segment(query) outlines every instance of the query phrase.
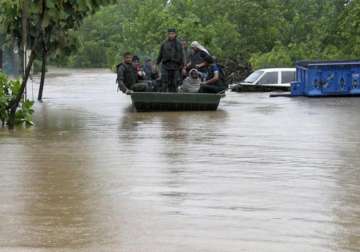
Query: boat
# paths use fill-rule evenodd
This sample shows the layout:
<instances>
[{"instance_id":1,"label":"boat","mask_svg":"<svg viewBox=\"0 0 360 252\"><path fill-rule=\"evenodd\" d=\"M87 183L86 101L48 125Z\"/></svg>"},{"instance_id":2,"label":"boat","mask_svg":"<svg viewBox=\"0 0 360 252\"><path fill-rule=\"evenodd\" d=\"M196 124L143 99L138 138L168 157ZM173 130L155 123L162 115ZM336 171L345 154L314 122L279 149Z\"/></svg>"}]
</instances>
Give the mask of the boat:
<instances>
[{"instance_id":1,"label":"boat","mask_svg":"<svg viewBox=\"0 0 360 252\"><path fill-rule=\"evenodd\" d=\"M130 94L132 101L133 105L138 112L165 111L213 111L217 110L221 98L225 97L225 93L212 94L206 93L175 93L153 92L133 92Z\"/></svg>"}]
</instances>

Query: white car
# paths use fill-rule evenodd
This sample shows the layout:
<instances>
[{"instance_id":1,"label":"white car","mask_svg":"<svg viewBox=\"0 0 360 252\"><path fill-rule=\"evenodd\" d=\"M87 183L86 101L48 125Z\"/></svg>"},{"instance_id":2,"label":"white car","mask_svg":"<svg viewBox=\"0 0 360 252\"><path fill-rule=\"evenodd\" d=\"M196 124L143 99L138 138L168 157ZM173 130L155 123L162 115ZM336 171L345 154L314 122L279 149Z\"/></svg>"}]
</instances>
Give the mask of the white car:
<instances>
[{"instance_id":1,"label":"white car","mask_svg":"<svg viewBox=\"0 0 360 252\"><path fill-rule=\"evenodd\" d=\"M296 69L294 68L270 68L266 69L261 69L257 70L250 75L242 82L236 84L230 85L231 91L262 91L285 90L289 90L292 81L295 81L295 77Z\"/></svg>"}]
</instances>

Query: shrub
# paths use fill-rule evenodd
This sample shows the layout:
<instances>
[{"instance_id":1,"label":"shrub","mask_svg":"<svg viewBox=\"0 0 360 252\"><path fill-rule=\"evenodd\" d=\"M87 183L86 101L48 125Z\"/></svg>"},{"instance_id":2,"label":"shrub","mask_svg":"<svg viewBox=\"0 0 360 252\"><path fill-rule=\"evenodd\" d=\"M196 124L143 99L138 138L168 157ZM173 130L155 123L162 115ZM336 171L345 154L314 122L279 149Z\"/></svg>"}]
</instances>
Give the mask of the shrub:
<instances>
[{"instance_id":1,"label":"shrub","mask_svg":"<svg viewBox=\"0 0 360 252\"><path fill-rule=\"evenodd\" d=\"M19 80L10 80L4 73L0 72L0 119L2 127L3 127L9 123L10 108L9 106L15 99L17 95L20 91L21 83ZM32 115L34 111L33 106L34 102L25 99L20 102L19 107L16 113L15 120L15 125L24 125L28 126L33 125L32 119Z\"/></svg>"}]
</instances>

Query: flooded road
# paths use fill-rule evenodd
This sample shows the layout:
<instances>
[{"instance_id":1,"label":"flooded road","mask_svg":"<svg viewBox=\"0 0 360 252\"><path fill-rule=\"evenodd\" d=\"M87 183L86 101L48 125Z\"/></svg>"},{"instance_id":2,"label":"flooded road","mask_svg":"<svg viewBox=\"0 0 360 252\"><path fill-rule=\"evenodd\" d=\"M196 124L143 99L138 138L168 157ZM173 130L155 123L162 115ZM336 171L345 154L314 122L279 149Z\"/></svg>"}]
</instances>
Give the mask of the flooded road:
<instances>
[{"instance_id":1,"label":"flooded road","mask_svg":"<svg viewBox=\"0 0 360 252\"><path fill-rule=\"evenodd\" d=\"M310 99L268 98L268 94L247 94L229 93L216 112L162 113L136 113L131 109L129 97L116 93L114 74L101 70L83 70L78 72L62 70L49 75L44 102L36 104L35 127L10 132L0 128L0 251L190 251L318 251L360 251L360 98ZM38 90L34 81L34 92L30 83L28 92L30 97Z\"/></svg>"}]
</instances>

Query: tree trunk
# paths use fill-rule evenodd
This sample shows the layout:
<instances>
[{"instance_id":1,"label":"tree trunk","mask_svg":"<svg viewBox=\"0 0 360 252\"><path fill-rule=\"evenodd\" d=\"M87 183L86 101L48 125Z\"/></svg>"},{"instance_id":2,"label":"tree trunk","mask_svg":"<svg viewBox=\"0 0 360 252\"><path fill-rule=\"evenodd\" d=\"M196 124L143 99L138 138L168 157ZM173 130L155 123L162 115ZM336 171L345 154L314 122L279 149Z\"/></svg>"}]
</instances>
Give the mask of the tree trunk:
<instances>
[{"instance_id":1,"label":"tree trunk","mask_svg":"<svg viewBox=\"0 0 360 252\"><path fill-rule=\"evenodd\" d=\"M27 47L27 28L28 10L28 0L23 0L22 3L22 34L21 49L25 55ZM25 68L25 66L23 67ZM25 69L23 70L25 71Z\"/></svg>"},{"instance_id":2,"label":"tree trunk","mask_svg":"<svg viewBox=\"0 0 360 252\"><path fill-rule=\"evenodd\" d=\"M23 59L19 62L22 62L21 73L24 77L25 73L25 70L27 62L27 54L26 56L27 50L27 36L28 16L29 0L22 0L22 30L21 43L20 54L22 58L20 59ZM27 93L26 87L24 91L25 93L25 97L27 96L26 91ZM17 75L19 72L20 71L17 71Z\"/></svg>"},{"instance_id":3,"label":"tree trunk","mask_svg":"<svg viewBox=\"0 0 360 252\"><path fill-rule=\"evenodd\" d=\"M22 98L23 97L27 82L30 74L31 68L35 59L36 55L35 50L35 45L31 52L29 60L27 64L22 82L19 93L18 93L16 98L15 99L10 105L10 113L9 117L8 126L10 129L13 129L15 125L15 123L16 117L15 117L17 109ZM35 44L37 43L35 40Z\"/></svg>"},{"instance_id":4,"label":"tree trunk","mask_svg":"<svg viewBox=\"0 0 360 252\"><path fill-rule=\"evenodd\" d=\"M41 77L39 90L38 95L38 101L42 101L43 94L43 90L44 86L46 72L47 56L47 52L44 48L42 54L42 62Z\"/></svg>"}]
</instances>

